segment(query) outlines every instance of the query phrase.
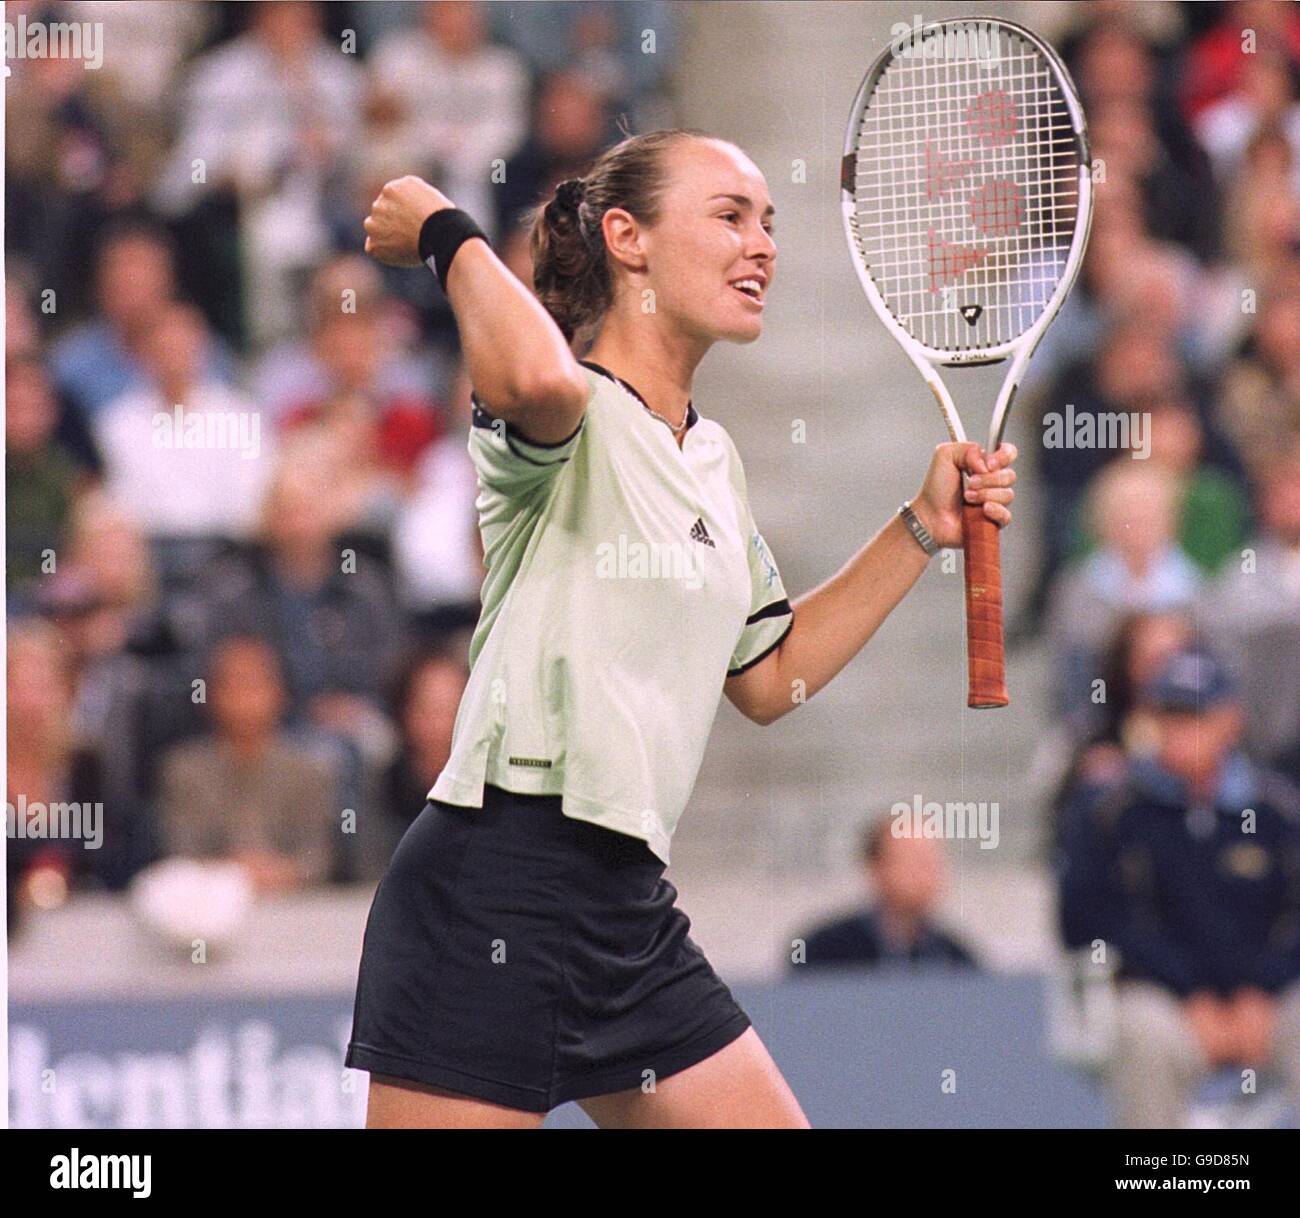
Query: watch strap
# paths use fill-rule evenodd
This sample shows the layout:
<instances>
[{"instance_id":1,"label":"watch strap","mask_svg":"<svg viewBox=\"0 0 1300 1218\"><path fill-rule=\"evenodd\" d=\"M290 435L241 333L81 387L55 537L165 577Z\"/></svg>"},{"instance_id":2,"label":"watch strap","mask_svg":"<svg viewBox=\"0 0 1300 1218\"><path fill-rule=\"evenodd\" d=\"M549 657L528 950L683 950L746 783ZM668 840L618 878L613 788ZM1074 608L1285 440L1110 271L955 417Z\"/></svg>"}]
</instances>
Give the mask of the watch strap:
<instances>
[{"instance_id":1,"label":"watch strap","mask_svg":"<svg viewBox=\"0 0 1300 1218\"><path fill-rule=\"evenodd\" d=\"M910 501L904 501L898 513L911 533L928 556L934 556L940 549L930 532L924 526L912 508Z\"/></svg>"}]
</instances>

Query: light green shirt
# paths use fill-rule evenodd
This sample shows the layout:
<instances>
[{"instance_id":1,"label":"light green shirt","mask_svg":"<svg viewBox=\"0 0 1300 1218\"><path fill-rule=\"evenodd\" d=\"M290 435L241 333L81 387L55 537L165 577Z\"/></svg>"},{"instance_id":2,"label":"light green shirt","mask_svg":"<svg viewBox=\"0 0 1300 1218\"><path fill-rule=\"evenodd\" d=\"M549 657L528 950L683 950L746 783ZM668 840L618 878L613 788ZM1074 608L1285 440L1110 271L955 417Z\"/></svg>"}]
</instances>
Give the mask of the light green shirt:
<instances>
[{"instance_id":1,"label":"light green shirt","mask_svg":"<svg viewBox=\"0 0 1300 1218\"><path fill-rule=\"evenodd\" d=\"M596 365L584 361L590 394L583 420L570 438L552 446L533 444L475 405L468 447L479 479L478 511L487 567L480 618L470 648L471 675L456 717L451 757L429 796L450 804L481 807L485 782L522 794L561 795L563 814L643 839L667 865L671 837L693 789L725 679L753 665L779 646L794 619L779 572L751 516L741 461L725 429L688 407L690 421L680 450L667 425L649 413L636 391Z\"/></svg>"}]
</instances>

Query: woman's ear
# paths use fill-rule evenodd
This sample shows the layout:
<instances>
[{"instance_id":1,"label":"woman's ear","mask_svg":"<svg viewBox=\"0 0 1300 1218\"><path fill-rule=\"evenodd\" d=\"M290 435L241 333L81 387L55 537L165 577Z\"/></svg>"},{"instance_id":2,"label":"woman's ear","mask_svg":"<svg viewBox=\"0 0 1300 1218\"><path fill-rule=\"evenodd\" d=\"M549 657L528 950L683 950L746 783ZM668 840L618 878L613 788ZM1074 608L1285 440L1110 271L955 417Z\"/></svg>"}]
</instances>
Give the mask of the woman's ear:
<instances>
[{"instance_id":1,"label":"woman's ear","mask_svg":"<svg viewBox=\"0 0 1300 1218\"><path fill-rule=\"evenodd\" d=\"M647 261L644 245L644 229L638 220L625 208L609 208L602 217L601 226L607 248L611 256L628 272L640 272L645 270Z\"/></svg>"}]
</instances>

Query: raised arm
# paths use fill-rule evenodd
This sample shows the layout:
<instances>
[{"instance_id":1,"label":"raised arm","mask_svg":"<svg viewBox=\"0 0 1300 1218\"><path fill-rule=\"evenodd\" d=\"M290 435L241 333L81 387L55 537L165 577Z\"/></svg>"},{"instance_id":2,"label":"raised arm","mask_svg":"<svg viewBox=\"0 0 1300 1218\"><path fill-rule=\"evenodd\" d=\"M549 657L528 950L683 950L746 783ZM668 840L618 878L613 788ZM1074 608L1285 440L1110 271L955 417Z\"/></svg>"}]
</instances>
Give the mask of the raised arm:
<instances>
[{"instance_id":1,"label":"raised arm","mask_svg":"<svg viewBox=\"0 0 1300 1218\"><path fill-rule=\"evenodd\" d=\"M468 374L480 401L489 412L519 430L525 438L547 445L569 438L579 424L588 398L587 379L560 331L545 309L482 239L470 239L460 246L447 273L446 291L458 324ZM454 206L440 191L418 177L408 176L385 183L365 222L366 252L390 266L420 266L419 239L423 224L432 213Z\"/></svg>"}]
</instances>

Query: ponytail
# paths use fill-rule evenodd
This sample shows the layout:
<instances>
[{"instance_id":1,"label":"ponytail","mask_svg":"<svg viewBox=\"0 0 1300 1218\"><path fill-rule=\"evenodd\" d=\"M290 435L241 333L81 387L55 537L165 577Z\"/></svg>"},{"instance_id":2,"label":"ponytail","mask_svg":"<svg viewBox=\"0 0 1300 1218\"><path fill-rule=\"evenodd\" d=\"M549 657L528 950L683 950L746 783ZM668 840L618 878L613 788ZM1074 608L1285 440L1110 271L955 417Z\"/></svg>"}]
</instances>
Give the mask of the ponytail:
<instances>
[{"instance_id":1,"label":"ponytail","mask_svg":"<svg viewBox=\"0 0 1300 1218\"><path fill-rule=\"evenodd\" d=\"M703 132L680 128L629 136L600 155L585 178L560 182L553 197L535 209L530 240L536 294L570 343L577 337L589 340L613 302L614 287L602 231L602 216L611 208L623 208L644 224L653 224L657 218L666 181L662 152L681 139L706 138Z\"/></svg>"}]
</instances>

